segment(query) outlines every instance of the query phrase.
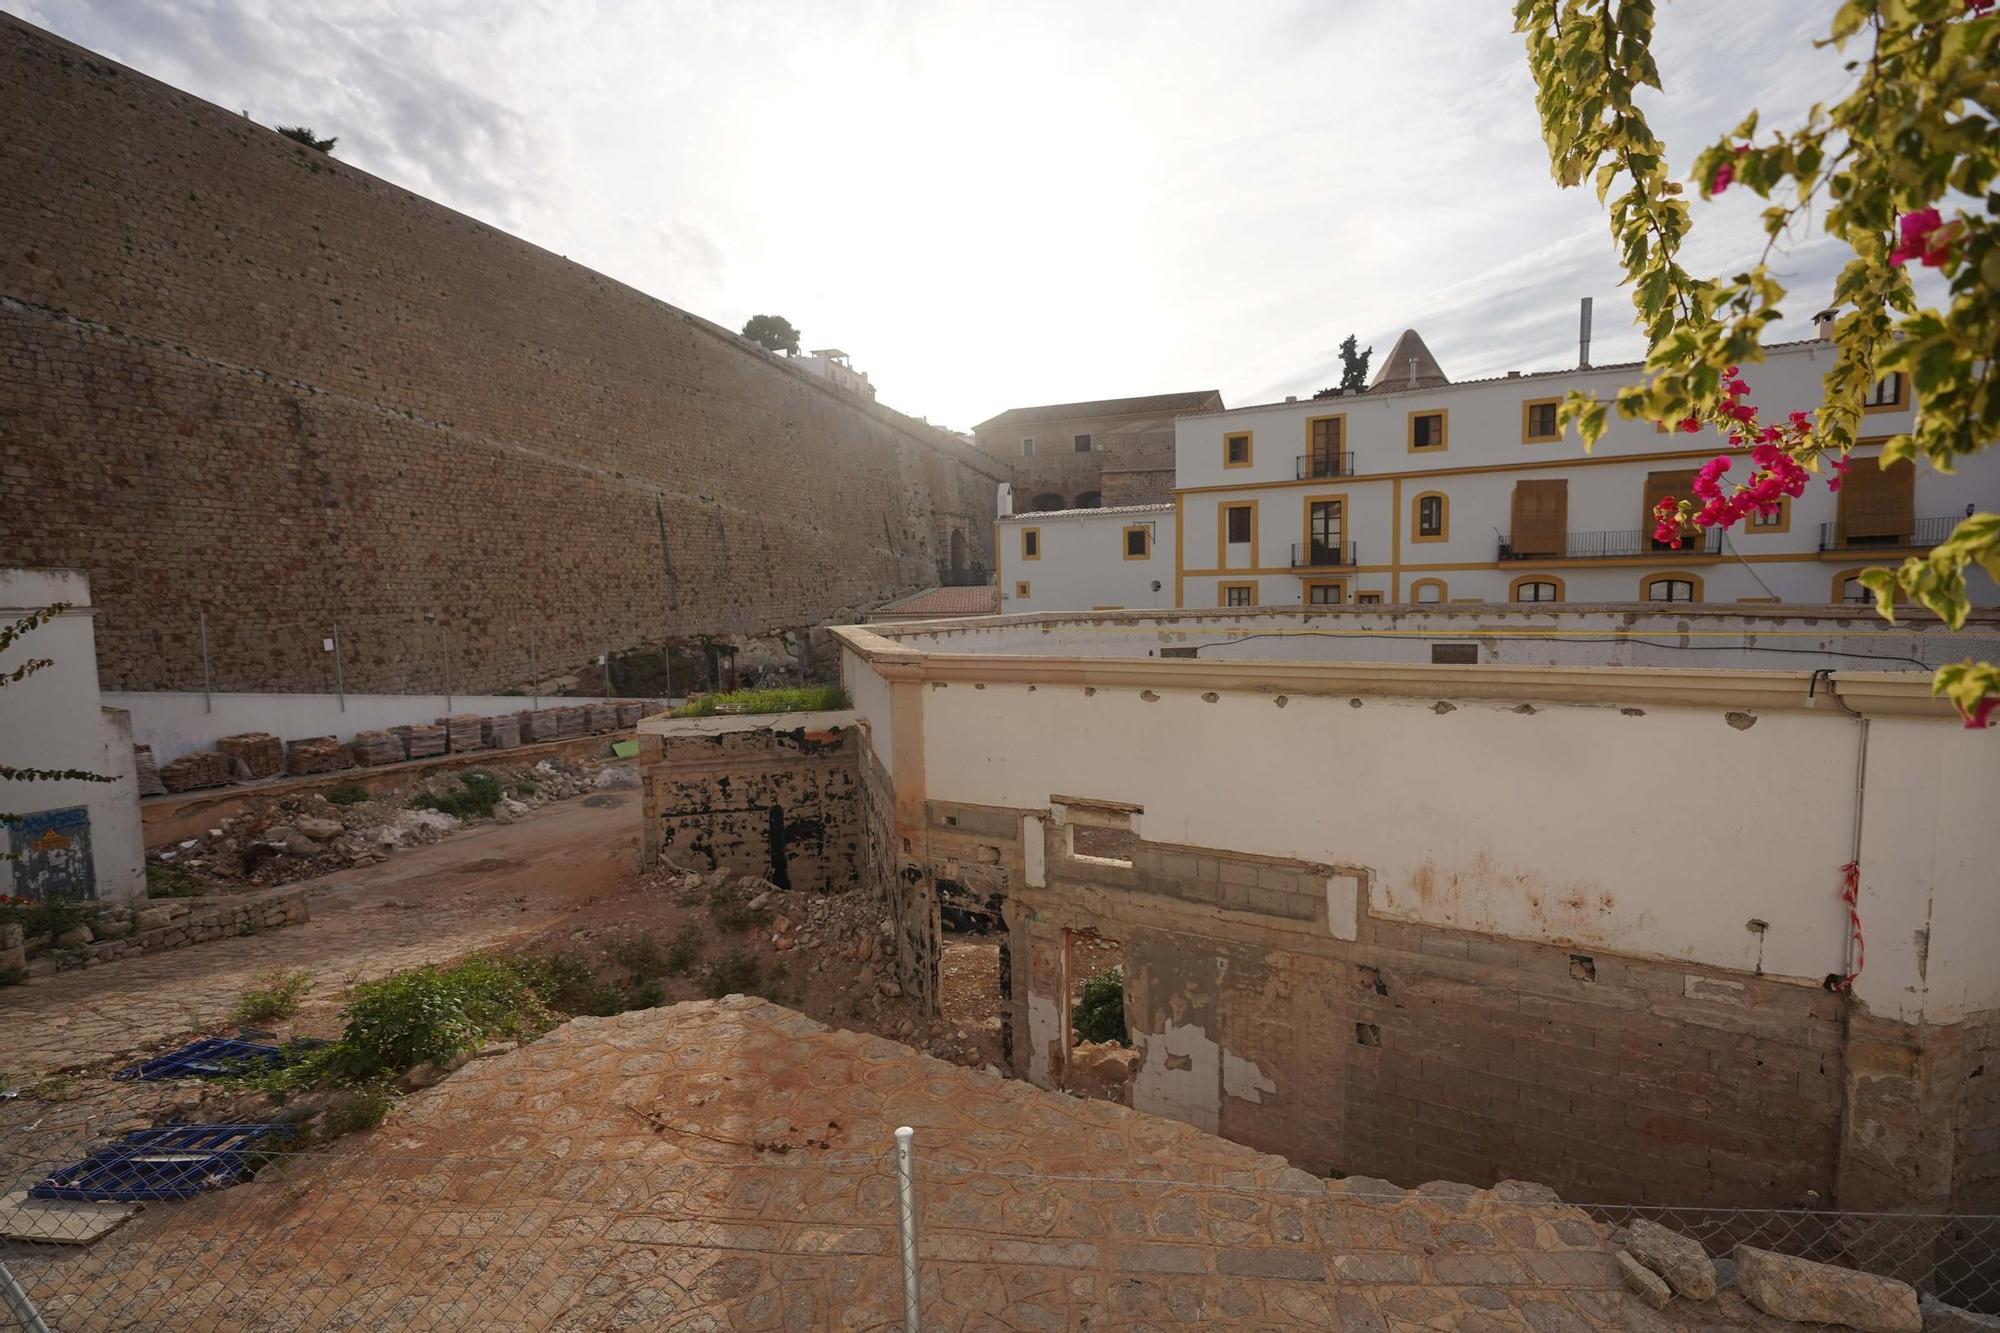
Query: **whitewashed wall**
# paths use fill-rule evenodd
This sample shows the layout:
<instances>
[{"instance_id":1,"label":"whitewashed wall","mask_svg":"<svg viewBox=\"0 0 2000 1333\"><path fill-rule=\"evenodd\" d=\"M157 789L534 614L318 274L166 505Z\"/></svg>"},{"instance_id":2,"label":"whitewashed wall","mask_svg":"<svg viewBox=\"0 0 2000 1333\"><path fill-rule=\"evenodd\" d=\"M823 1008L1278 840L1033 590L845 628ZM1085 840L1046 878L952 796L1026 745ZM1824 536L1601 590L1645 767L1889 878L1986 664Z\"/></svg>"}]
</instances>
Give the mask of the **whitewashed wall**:
<instances>
[{"instance_id":1,"label":"whitewashed wall","mask_svg":"<svg viewBox=\"0 0 2000 1333\"><path fill-rule=\"evenodd\" d=\"M81 806L87 811L96 896L102 900L130 899L144 892L143 852L135 768L127 722L122 713L105 709L99 692L88 579L78 571L0 571L0 612L10 623L23 612L66 602L72 609L21 639L0 656L0 672L11 672L30 659L47 659L53 664L0 689L0 752L9 766L84 771L114 777L114 782L0 782L0 810L23 814ZM0 861L0 895L17 893L16 862ZM0 849L8 845L5 827L0 827Z\"/></svg>"},{"instance_id":2,"label":"whitewashed wall","mask_svg":"<svg viewBox=\"0 0 2000 1333\"><path fill-rule=\"evenodd\" d=\"M221 736L263 731L287 741L331 734L344 741L363 730L379 730L402 724L429 724L448 714L502 715L536 707L572 706L607 700L593 696L541 696L539 702L529 696L403 695L271 693L216 693L210 696L181 692L106 692L106 704L131 712L134 740L152 747L156 761L162 764L191 752L212 749Z\"/></svg>"},{"instance_id":3,"label":"whitewashed wall","mask_svg":"<svg viewBox=\"0 0 2000 1333\"><path fill-rule=\"evenodd\" d=\"M1002 612L1090 610L1108 608L1162 608L1174 605L1174 512L1169 506L1091 511L1069 511L1017 516L997 524L997 539L1001 544L999 588ZM1125 559L1124 532L1134 525L1151 529L1152 541L1146 559ZM1041 554L1036 560L1022 557L1022 529L1038 531ZM1026 596L1019 591L1023 581L1030 587Z\"/></svg>"},{"instance_id":4,"label":"whitewashed wall","mask_svg":"<svg viewBox=\"0 0 2000 1333\"><path fill-rule=\"evenodd\" d=\"M1767 712L1740 729L1718 709L1540 704L1523 713L1504 703L1291 695L1282 707L1271 696L1164 689L1150 702L1136 689L992 683L926 684L922 691L926 795L933 799L1035 808L1059 793L1140 804L1139 833L1155 840L1368 868L1372 911L1400 919L1776 975L1811 985L1842 969L1848 940L1839 869L1851 856L1859 723L1838 712ZM2000 732L1972 733L1952 723L1896 719L1872 725L1861 863L1868 964L1857 991L1879 1015L1939 1022L2000 1005L2000 966L1989 953L2000 919L1991 867L2000 863L2000 828L1982 808L2000 786Z\"/></svg>"}]
</instances>

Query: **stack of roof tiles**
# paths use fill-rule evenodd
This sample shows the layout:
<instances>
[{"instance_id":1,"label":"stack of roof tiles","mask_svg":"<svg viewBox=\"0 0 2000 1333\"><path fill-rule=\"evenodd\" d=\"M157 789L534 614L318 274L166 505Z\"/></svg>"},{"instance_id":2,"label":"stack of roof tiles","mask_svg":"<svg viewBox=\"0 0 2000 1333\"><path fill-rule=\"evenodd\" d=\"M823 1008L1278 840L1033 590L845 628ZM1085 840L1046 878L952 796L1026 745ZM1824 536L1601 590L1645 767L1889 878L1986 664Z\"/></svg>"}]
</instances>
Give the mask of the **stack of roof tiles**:
<instances>
[{"instance_id":1,"label":"stack of roof tiles","mask_svg":"<svg viewBox=\"0 0 2000 1333\"><path fill-rule=\"evenodd\" d=\"M482 718L473 714L461 714L438 719L438 723L446 730L448 747L451 753L459 753L486 748Z\"/></svg>"},{"instance_id":2,"label":"stack of roof tiles","mask_svg":"<svg viewBox=\"0 0 2000 1333\"><path fill-rule=\"evenodd\" d=\"M489 748L513 748L520 744L520 723L518 717L511 715L483 718L481 725L483 743Z\"/></svg>"},{"instance_id":3,"label":"stack of roof tiles","mask_svg":"<svg viewBox=\"0 0 2000 1333\"><path fill-rule=\"evenodd\" d=\"M168 792L177 792L226 785L233 781L233 765L229 757L217 750L195 752L181 757L160 768L159 777Z\"/></svg>"},{"instance_id":4,"label":"stack of roof tiles","mask_svg":"<svg viewBox=\"0 0 2000 1333\"><path fill-rule=\"evenodd\" d=\"M528 743L547 742L558 738L559 724L559 711L554 709L521 711L517 716L521 741Z\"/></svg>"},{"instance_id":5,"label":"stack of roof tiles","mask_svg":"<svg viewBox=\"0 0 2000 1333\"><path fill-rule=\"evenodd\" d=\"M586 715L586 727L589 733L596 734L608 732L618 729L619 724L617 704L604 702L588 704L585 709Z\"/></svg>"},{"instance_id":6,"label":"stack of roof tiles","mask_svg":"<svg viewBox=\"0 0 2000 1333\"><path fill-rule=\"evenodd\" d=\"M216 749L233 760L240 762L247 771L239 775L254 779L277 776L285 770L284 746L276 736L261 731L222 737L216 743Z\"/></svg>"},{"instance_id":7,"label":"stack of roof tiles","mask_svg":"<svg viewBox=\"0 0 2000 1333\"><path fill-rule=\"evenodd\" d=\"M587 723L586 708L582 706L571 706L557 709L557 737L563 739L579 737L586 733Z\"/></svg>"},{"instance_id":8,"label":"stack of roof tiles","mask_svg":"<svg viewBox=\"0 0 2000 1333\"><path fill-rule=\"evenodd\" d=\"M445 755L447 743L445 727L429 724L402 724L390 728L391 733L403 739L406 758L413 759Z\"/></svg>"},{"instance_id":9,"label":"stack of roof tiles","mask_svg":"<svg viewBox=\"0 0 2000 1333\"><path fill-rule=\"evenodd\" d=\"M400 762L406 757L402 738L387 731L371 730L358 733L350 744L354 760L365 767Z\"/></svg>"},{"instance_id":10,"label":"stack of roof tiles","mask_svg":"<svg viewBox=\"0 0 2000 1333\"><path fill-rule=\"evenodd\" d=\"M135 759L137 774L137 783L140 795L145 796L161 795L166 793L150 745L135 745Z\"/></svg>"},{"instance_id":11,"label":"stack of roof tiles","mask_svg":"<svg viewBox=\"0 0 2000 1333\"><path fill-rule=\"evenodd\" d=\"M637 726L644 714L644 703L635 701L621 701L616 704L619 729L630 729Z\"/></svg>"},{"instance_id":12,"label":"stack of roof tiles","mask_svg":"<svg viewBox=\"0 0 2000 1333\"><path fill-rule=\"evenodd\" d=\"M331 735L291 741L286 746L286 770L293 775L308 775L342 770L352 765L353 759L347 748Z\"/></svg>"}]
</instances>

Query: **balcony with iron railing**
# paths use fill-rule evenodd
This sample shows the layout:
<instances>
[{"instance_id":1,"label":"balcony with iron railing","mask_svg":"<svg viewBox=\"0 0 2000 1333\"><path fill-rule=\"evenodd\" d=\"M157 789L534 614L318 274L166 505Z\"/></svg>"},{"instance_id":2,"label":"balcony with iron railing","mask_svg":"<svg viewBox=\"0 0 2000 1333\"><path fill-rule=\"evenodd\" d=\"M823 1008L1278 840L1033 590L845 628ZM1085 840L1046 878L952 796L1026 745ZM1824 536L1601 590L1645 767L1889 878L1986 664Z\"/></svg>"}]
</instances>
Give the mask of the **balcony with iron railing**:
<instances>
[{"instance_id":1,"label":"balcony with iron railing","mask_svg":"<svg viewBox=\"0 0 2000 1333\"><path fill-rule=\"evenodd\" d=\"M1851 524L1842 521L1826 522L1820 525L1819 551L1825 552L1877 549L1929 548L1945 541L1960 519L1948 516L1905 520L1902 531L1893 533L1874 531L1859 533L1849 531Z\"/></svg>"},{"instance_id":2,"label":"balcony with iron railing","mask_svg":"<svg viewBox=\"0 0 2000 1333\"><path fill-rule=\"evenodd\" d=\"M1342 450L1335 452L1317 452L1296 457L1296 476L1299 480L1354 476L1356 471L1355 452Z\"/></svg>"},{"instance_id":3,"label":"balcony with iron railing","mask_svg":"<svg viewBox=\"0 0 2000 1333\"><path fill-rule=\"evenodd\" d=\"M1498 560L1630 558L1649 557L1668 558L1691 555L1716 555L1721 553L1721 530L1712 528L1698 535L1685 538L1679 550L1656 540L1651 530L1627 530L1566 533L1562 550L1516 550L1505 533L1499 536Z\"/></svg>"},{"instance_id":4,"label":"balcony with iron railing","mask_svg":"<svg viewBox=\"0 0 2000 1333\"><path fill-rule=\"evenodd\" d=\"M1356 542L1341 543L1313 540L1302 543L1294 543L1291 547L1291 568L1295 570L1309 569L1350 568L1358 563Z\"/></svg>"}]
</instances>

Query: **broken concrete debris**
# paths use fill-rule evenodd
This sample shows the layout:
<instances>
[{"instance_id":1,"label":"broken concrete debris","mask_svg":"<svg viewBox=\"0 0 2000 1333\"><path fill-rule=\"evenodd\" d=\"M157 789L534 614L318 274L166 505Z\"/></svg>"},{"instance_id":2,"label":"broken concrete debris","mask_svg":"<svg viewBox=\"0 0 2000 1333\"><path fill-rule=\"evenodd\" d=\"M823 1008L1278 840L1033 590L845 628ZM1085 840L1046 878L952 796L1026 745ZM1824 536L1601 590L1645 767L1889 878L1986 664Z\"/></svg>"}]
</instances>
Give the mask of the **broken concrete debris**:
<instances>
[{"instance_id":1,"label":"broken concrete debris","mask_svg":"<svg viewBox=\"0 0 2000 1333\"><path fill-rule=\"evenodd\" d=\"M1845 1325L1865 1333L1923 1333L1925 1325L1914 1287L1895 1279L1788 1256L1742 1244L1734 1251L1738 1266L1737 1288L1759 1311L1795 1322Z\"/></svg>"},{"instance_id":2,"label":"broken concrete debris","mask_svg":"<svg viewBox=\"0 0 2000 1333\"><path fill-rule=\"evenodd\" d=\"M1627 1250L1618 1250L1615 1256L1622 1280L1629 1289L1656 1310L1667 1308L1673 1297L1673 1292L1657 1273L1640 1262Z\"/></svg>"}]
</instances>

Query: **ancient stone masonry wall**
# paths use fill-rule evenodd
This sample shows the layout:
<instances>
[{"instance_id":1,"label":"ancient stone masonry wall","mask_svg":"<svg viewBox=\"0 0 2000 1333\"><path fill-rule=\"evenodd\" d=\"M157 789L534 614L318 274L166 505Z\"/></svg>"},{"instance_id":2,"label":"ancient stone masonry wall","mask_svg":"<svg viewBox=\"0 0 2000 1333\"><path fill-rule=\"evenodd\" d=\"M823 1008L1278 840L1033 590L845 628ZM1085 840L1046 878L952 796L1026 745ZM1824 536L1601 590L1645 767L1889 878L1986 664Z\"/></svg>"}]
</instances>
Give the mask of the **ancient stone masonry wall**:
<instances>
[{"instance_id":1,"label":"ancient stone masonry wall","mask_svg":"<svg viewBox=\"0 0 2000 1333\"><path fill-rule=\"evenodd\" d=\"M818 892L846 892L861 885L862 839L857 733L853 726L804 725L699 735L643 735L644 863L666 861L685 868L766 877L781 887Z\"/></svg>"},{"instance_id":2,"label":"ancient stone masonry wall","mask_svg":"<svg viewBox=\"0 0 2000 1333\"><path fill-rule=\"evenodd\" d=\"M0 566L84 568L93 580L102 681L110 689L201 689L200 617L207 616L209 683L217 690L332 689L325 638L339 627L348 690L504 689L614 650L707 634L742 639L839 620L931 582L958 532L976 565L989 567L994 488L1007 469L942 431L832 392L715 326L2 15L0 19L0 463L9 493L37 497L0 526Z\"/></svg>"}]
</instances>

